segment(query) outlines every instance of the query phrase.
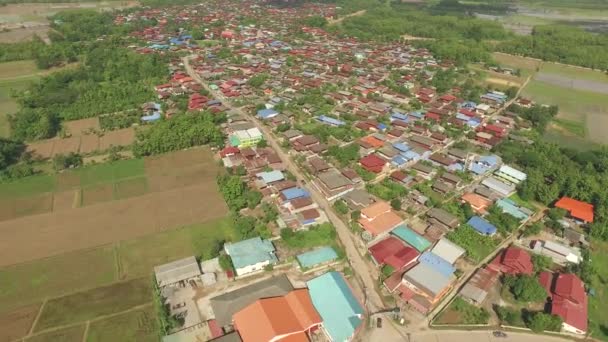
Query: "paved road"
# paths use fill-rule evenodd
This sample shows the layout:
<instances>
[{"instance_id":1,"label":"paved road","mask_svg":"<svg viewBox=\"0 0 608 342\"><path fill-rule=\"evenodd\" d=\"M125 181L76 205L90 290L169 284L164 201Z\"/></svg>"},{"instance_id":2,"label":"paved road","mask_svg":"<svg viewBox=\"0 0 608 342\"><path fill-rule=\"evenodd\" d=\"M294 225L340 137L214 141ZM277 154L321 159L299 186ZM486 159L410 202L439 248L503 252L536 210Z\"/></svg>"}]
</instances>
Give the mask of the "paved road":
<instances>
[{"instance_id":1,"label":"paved road","mask_svg":"<svg viewBox=\"0 0 608 342\"><path fill-rule=\"evenodd\" d=\"M312 199L325 211L329 219L336 229L338 236L346 250L346 254L354 272L362 286L365 293L365 299L367 308L371 313L381 309L385 306L375 288L376 281L374 276L378 271L374 268L370 267L359 252L353 239L350 230L347 226L333 211L330 204L314 186L309 186L308 189L310 191ZM305 180L304 175L299 168L283 150L270 130L265 126L261 124L251 117L250 114L234 106L226 100L221 93L211 90L189 63L191 56L182 58L187 73L200 84L216 98L222 100L224 106L240 114L259 128L263 133L267 141L274 150L278 153L290 172L300 180Z\"/></svg>"},{"instance_id":2,"label":"paved road","mask_svg":"<svg viewBox=\"0 0 608 342\"><path fill-rule=\"evenodd\" d=\"M399 342L491 342L561 342L568 341L568 339L558 337L521 332L506 332L507 338L498 338L493 336L491 331L466 331L444 330L435 330L408 334L404 337L394 335L387 327L380 329L373 329L365 338L366 341Z\"/></svg>"}]
</instances>

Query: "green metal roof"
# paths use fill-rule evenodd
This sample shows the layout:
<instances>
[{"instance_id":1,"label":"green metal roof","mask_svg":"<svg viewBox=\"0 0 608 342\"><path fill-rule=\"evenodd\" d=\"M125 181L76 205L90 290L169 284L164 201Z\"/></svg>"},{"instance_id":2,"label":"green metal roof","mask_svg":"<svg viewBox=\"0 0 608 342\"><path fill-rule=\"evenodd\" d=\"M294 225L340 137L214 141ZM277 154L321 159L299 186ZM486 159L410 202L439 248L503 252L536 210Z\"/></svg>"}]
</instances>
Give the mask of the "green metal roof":
<instances>
[{"instance_id":1,"label":"green metal roof","mask_svg":"<svg viewBox=\"0 0 608 342\"><path fill-rule=\"evenodd\" d=\"M348 341L353 336L357 328L362 322L361 318L364 312L363 308L353 294L350 287L340 273L332 271L306 282L313 304L323 320L323 326L334 342Z\"/></svg>"},{"instance_id":2,"label":"green metal roof","mask_svg":"<svg viewBox=\"0 0 608 342\"><path fill-rule=\"evenodd\" d=\"M297 255L296 257L301 266L308 268L317 265L335 260L339 257L338 256L334 249L328 246L323 247L319 248Z\"/></svg>"},{"instance_id":3,"label":"green metal roof","mask_svg":"<svg viewBox=\"0 0 608 342\"><path fill-rule=\"evenodd\" d=\"M404 241L416 249L421 252L427 249L432 243L409 228L405 225L400 225L391 231L391 235L392 234Z\"/></svg>"},{"instance_id":4,"label":"green metal roof","mask_svg":"<svg viewBox=\"0 0 608 342\"><path fill-rule=\"evenodd\" d=\"M275 249L271 241L267 240L263 240L259 237L258 237L238 242L225 244L224 249L230 257L235 268L240 268L268 261L275 264L278 260L274 254Z\"/></svg>"}]
</instances>

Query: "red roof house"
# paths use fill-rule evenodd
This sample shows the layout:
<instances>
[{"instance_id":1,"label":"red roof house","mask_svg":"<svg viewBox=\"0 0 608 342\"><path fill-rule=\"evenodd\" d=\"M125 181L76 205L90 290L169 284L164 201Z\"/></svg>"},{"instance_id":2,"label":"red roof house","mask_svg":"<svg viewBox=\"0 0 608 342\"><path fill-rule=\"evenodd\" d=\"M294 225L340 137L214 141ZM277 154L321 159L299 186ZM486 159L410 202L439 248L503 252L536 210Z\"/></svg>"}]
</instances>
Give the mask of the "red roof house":
<instances>
[{"instance_id":1,"label":"red roof house","mask_svg":"<svg viewBox=\"0 0 608 342\"><path fill-rule=\"evenodd\" d=\"M406 267L414 262L418 258L419 254L414 248L407 246L395 237L391 236L375 244L369 248L370 253L374 260L379 265L389 265L396 270L399 270Z\"/></svg>"},{"instance_id":2,"label":"red roof house","mask_svg":"<svg viewBox=\"0 0 608 342\"><path fill-rule=\"evenodd\" d=\"M378 173L382 172L383 168L386 164L386 161L378 156L374 154L370 154L360 159L359 163L360 163L362 167L368 171L376 173Z\"/></svg>"},{"instance_id":3,"label":"red roof house","mask_svg":"<svg viewBox=\"0 0 608 342\"><path fill-rule=\"evenodd\" d=\"M591 204L573 199L568 197L563 197L555 203L555 207L563 209L568 211L571 217L582 221L588 223L592 223L594 219L594 206Z\"/></svg>"},{"instance_id":4,"label":"red roof house","mask_svg":"<svg viewBox=\"0 0 608 342\"><path fill-rule=\"evenodd\" d=\"M530 254L524 250L516 247L508 247L493 260L488 266L488 267L501 272L512 275L523 274L531 275L534 272Z\"/></svg>"},{"instance_id":5,"label":"red roof house","mask_svg":"<svg viewBox=\"0 0 608 342\"><path fill-rule=\"evenodd\" d=\"M539 276L539 281L548 292L551 298L551 313L560 316L563 320L562 330L578 334L585 334L588 327L588 323L587 319L588 315L588 300L583 281L574 274L552 274L548 272L542 272Z\"/></svg>"}]
</instances>

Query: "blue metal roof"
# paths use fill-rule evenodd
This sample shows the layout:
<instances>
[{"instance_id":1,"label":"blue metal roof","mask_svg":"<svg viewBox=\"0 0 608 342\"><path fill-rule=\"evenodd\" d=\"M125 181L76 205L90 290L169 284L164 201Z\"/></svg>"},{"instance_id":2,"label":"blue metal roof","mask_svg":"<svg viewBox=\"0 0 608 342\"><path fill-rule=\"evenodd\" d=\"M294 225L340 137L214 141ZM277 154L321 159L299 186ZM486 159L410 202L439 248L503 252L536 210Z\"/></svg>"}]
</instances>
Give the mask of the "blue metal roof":
<instances>
[{"instance_id":1,"label":"blue metal roof","mask_svg":"<svg viewBox=\"0 0 608 342\"><path fill-rule=\"evenodd\" d=\"M350 287L339 272L332 271L308 281L307 285L312 302L323 321L324 328L330 336L332 341L341 342L350 340L362 322L361 318L364 312L363 308L352 292Z\"/></svg>"},{"instance_id":2,"label":"blue metal roof","mask_svg":"<svg viewBox=\"0 0 608 342\"><path fill-rule=\"evenodd\" d=\"M474 216L466 223L469 225L481 234L486 235L492 235L496 233L497 229L496 227L484 219L478 216Z\"/></svg>"},{"instance_id":3,"label":"blue metal roof","mask_svg":"<svg viewBox=\"0 0 608 342\"><path fill-rule=\"evenodd\" d=\"M471 163L469 166L469 170L474 173L478 175L479 175L483 174L487 172L489 168L484 165L477 163Z\"/></svg>"},{"instance_id":4,"label":"blue metal roof","mask_svg":"<svg viewBox=\"0 0 608 342\"><path fill-rule=\"evenodd\" d=\"M398 165L398 166L407 163L407 161L403 156L399 155L396 156L392 158L392 163Z\"/></svg>"},{"instance_id":5,"label":"blue metal roof","mask_svg":"<svg viewBox=\"0 0 608 342\"><path fill-rule=\"evenodd\" d=\"M323 123L326 123L335 126L340 126L345 125L345 122L325 115L321 115L317 117L317 120Z\"/></svg>"},{"instance_id":6,"label":"blue metal roof","mask_svg":"<svg viewBox=\"0 0 608 342\"><path fill-rule=\"evenodd\" d=\"M324 247L319 248L297 255L296 257L301 266L307 268L335 260L339 257L333 248L328 246Z\"/></svg>"},{"instance_id":7,"label":"blue metal roof","mask_svg":"<svg viewBox=\"0 0 608 342\"><path fill-rule=\"evenodd\" d=\"M278 170L272 170L274 171L257 173L256 176L260 178L266 183L270 183L282 180L284 179L284 176L282 172Z\"/></svg>"},{"instance_id":8,"label":"blue metal roof","mask_svg":"<svg viewBox=\"0 0 608 342\"><path fill-rule=\"evenodd\" d=\"M407 144L402 142L397 142L399 143L394 143L393 146L396 149L402 152L405 152L411 149Z\"/></svg>"},{"instance_id":9,"label":"blue metal roof","mask_svg":"<svg viewBox=\"0 0 608 342\"><path fill-rule=\"evenodd\" d=\"M391 115L391 119L395 119L400 120L406 122L408 122L409 118L408 115L396 112Z\"/></svg>"},{"instance_id":10,"label":"blue metal roof","mask_svg":"<svg viewBox=\"0 0 608 342\"><path fill-rule=\"evenodd\" d=\"M455 272L455 267L447 261L441 257L432 252L428 251L423 253L419 258L419 262L429 265L429 266L445 276L448 277Z\"/></svg>"},{"instance_id":11,"label":"blue metal roof","mask_svg":"<svg viewBox=\"0 0 608 342\"><path fill-rule=\"evenodd\" d=\"M286 200L292 200L298 198L305 197L309 197L310 195L306 190L299 188L292 188L281 191L282 195L284 196Z\"/></svg>"},{"instance_id":12,"label":"blue metal roof","mask_svg":"<svg viewBox=\"0 0 608 342\"><path fill-rule=\"evenodd\" d=\"M485 164L491 167L491 166L495 166L499 161L499 157L495 155L486 155L488 156L483 156L479 158L478 162L481 163Z\"/></svg>"},{"instance_id":13,"label":"blue metal roof","mask_svg":"<svg viewBox=\"0 0 608 342\"><path fill-rule=\"evenodd\" d=\"M276 110L272 109L262 109L257 111L257 116L260 118L265 119L273 117L279 114Z\"/></svg>"},{"instance_id":14,"label":"blue metal roof","mask_svg":"<svg viewBox=\"0 0 608 342\"><path fill-rule=\"evenodd\" d=\"M411 150L409 150L400 154L408 160L415 160L420 158L421 157L418 153Z\"/></svg>"}]
</instances>

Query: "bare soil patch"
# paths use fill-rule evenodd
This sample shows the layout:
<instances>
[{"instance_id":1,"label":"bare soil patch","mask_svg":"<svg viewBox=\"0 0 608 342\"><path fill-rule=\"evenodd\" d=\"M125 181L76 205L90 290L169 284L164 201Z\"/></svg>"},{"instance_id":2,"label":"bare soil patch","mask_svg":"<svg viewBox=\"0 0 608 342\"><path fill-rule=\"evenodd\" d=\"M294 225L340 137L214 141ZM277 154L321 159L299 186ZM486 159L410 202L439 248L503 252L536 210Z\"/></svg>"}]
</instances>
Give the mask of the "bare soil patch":
<instances>
[{"instance_id":1,"label":"bare soil patch","mask_svg":"<svg viewBox=\"0 0 608 342\"><path fill-rule=\"evenodd\" d=\"M47 34L49 30L48 24L43 25L38 25L31 27L18 27L10 29L6 32L0 32L0 43L13 43L25 41L30 40L36 35L40 37L44 40L48 40Z\"/></svg>"},{"instance_id":2,"label":"bare soil patch","mask_svg":"<svg viewBox=\"0 0 608 342\"><path fill-rule=\"evenodd\" d=\"M589 112L586 117L587 131L589 139L594 142L604 144L608 144L608 135L606 132L606 127L608 127L608 113L604 112Z\"/></svg>"},{"instance_id":3,"label":"bare soil patch","mask_svg":"<svg viewBox=\"0 0 608 342\"><path fill-rule=\"evenodd\" d=\"M32 153L35 158L46 159L50 159L53 155L53 150L55 142L55 139L51 139L49 140L45 140L29 144L27 147L27 151Z\"/></svg>"},{"instance_id":4,"label":"bare soil patch","mask_svg":"<svg viewBox=\"0 0 608 342\"><path fill-rule=\"evenodd\" d=\"M33 305L25 306L4 314L0 315L0 341L3 342L14 341L27 335L38 313L41 304L35 304Z\"/></svg>"},{"instance_id":5,"label":"bare soil patch","mask_svg":"<svg viewBox=\"0 0 608 342\"><path fill-rule=\"evenodd\" d=\"M28 197L23 197L15 199L15 214L17 217L47 213L52 210L52 205L53 197L52 193L46 193Z\"/></svg>"},{"instance_id":6,"label":"bare soil patch","mask_svg":"<svg viewBox=\"0 0 608 342\"><path fill-rule=\"evenodd\" d=\"M69 138L59 139L55 140L55 143L53 152L53 156L59 154L67 154L72 152L76 153L79 151L80 143L80 137L71 137Z\"/></svg>"},{"instance_id":7,"label":"bare soil patch","mask_svg":"<svg viewBox=\"0 0 608 342\"><path fill-rule=\"evenodd\" d=\"M83 135L80 137L81 141L80 146L80 153L85 154L91 153L96 151L100 149L99 148L100 139L97 135L93 134L89 134L87 135Z\"/></svg>"},{"instance_id":8,"label":"bare soil patch","mask_svg":"<svg viewBox=\"0 0 608 342\"><path fill-rule=\"evenodd\" d=\"M12 199L0 199L0 221L11 220L17 217L15 213L15 201Z\"/></svg>"},{"instance_id":9,"label":"bare soil patch","mask_svg":"<svg viewBox=\"0 0 608 342\"><path fill-rule=\"evenodd\" d=\"M127 146L132 144L135 140L135 131L132 127L118 130L106 132L100 139L99 146L100 150L104 150L108 149L112 146Z\"/></svg>"},{"instance_id":10,"label":"bare soil patch","mask_svg":"<svg viewBox=\"0 0 608 342\"><path fill-rule=\"evenodd\" d=\"M77 201L80 191L81 190L68 190L66 191L58 192L54 193L53 198L53 206L52 211L58 211L70 209L76 207Z\"/></svg>"},{"instance_id":11,"label":"bare soil patch","mask_svg":"<svg viewBox=\"0 0 608 342\"><path fill-rule=\"evenodd\" d=\"M100 128L99 120L96 116L92 118L88 118L79 120L69 121L63 123L64 126L72 136L81 136L86 134L93 130L99 130Z\"/></svg>"},{"instance_id":12,"label":"bare soil patch","mask_svg":"<svg viewBox=\"0 0 608 342\"><path fill-rule=\"evenodd\" d=\"M103 202L111 201L113 198L114 187L112 183L108 184L104 184L96 185L88 187L82 189L82 205L85 206Z\"/></svg>"},{"instance_id":13,"label":"bare soil patch","mask_svg":"<svg viewBox=\"0 0 608 342\"><path fill-rule=\"evenodd\" d=\"M140 196L146 194L148 190L148 186L147 181L145 177L130 179L126 180L115 183L115 199L122 199Z\"/></svg>"}]
</instances>

